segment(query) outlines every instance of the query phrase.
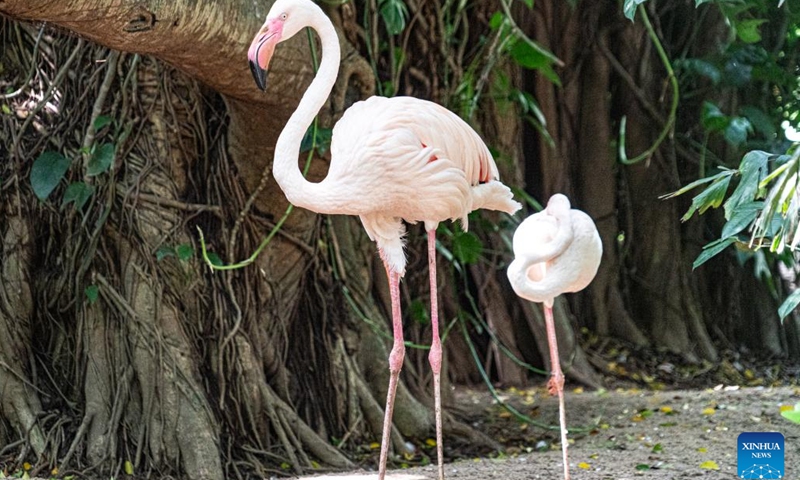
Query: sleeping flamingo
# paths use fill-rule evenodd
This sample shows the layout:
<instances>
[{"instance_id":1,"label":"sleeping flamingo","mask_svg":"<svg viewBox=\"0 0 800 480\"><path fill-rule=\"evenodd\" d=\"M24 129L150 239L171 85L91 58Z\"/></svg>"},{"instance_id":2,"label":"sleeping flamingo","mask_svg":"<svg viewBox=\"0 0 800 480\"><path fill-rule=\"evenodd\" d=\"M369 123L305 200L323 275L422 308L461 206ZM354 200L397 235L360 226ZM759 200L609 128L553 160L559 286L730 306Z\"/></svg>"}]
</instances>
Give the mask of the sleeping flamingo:
<instances>
[{"instance_id":1,"label":"sleeping flamingo","mask_svg":"<svg viewBox=\"0 0 800 480\"><path fill-rule=\"evenodd\" d=\"M297 164L302 138L328 97L335 82L340 64L340 46L333 24L318 6L309 0L277 0L268 13L266 21L253 40L248 53L251 70L259 88L265 90L267 69L276 45L307 27L314 28L321 40L323 57L317 74L279 136L274 153L273 176L291 203L318 213L358 215L369 237L376 243L389 280L394 340L389 359L390 380L388 389L379 464L379 480L385 476L396 388L405 353L399 291L399 283L405 272L404 222L423 222L427 233L431 298L432 341L428 358L433 372L439 479L443 479L442 431L440 379L442 353L439 335L435 255L435 231L440 221L459 219L467 229L467 216L471 211L482 208L513 213L521 207L512 197L510 189L498 181L498 170L490 152L475 131L455 114L432 102L406 97L372 97L351 106L334 127L330 149L331 159L328 175L320 183L311 183L303 177Z\"/></svg>"},{"instance_id":2,"label":"sleeping flamingo","mask_svg":"<svg viewBox=\"0 0 800 480\"><path fill-rule=\"evenodd\" d=\"M552 309L555 297L563 293L581 291L592 281L598 269L602 254L602 243L593 221L586 213L572 208L568 198L560 193L550 198L544 210L530 216L519 225L513 237L514 260L507 269L508 278L517 295L528 300L544 304L545 321L550 353L551 378L548 384L550 393L559 396L559 412L564 476L566 480L570 479L567 455L568 448L563 389L564 379L560 364Z\"/></svg>"}]
</instances>

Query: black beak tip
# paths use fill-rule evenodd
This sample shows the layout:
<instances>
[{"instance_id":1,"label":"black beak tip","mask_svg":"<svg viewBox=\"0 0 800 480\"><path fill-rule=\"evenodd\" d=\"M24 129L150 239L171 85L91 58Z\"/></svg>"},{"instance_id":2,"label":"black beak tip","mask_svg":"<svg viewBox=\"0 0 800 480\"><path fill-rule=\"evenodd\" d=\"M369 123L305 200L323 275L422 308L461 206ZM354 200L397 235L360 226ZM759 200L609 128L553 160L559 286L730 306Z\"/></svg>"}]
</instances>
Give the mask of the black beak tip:
<instances>
[{"instance_id":1,"label":"black beak tip","mask_svg":"<svg viewBox=\"0 0 800 480\"><path fill-rule=\"evenodd\" d=\"M255 62L249 61L250 70L257 85L260 90L265 91L266 87L267 70L263 69Z\"/></svg>"}]
</instances>

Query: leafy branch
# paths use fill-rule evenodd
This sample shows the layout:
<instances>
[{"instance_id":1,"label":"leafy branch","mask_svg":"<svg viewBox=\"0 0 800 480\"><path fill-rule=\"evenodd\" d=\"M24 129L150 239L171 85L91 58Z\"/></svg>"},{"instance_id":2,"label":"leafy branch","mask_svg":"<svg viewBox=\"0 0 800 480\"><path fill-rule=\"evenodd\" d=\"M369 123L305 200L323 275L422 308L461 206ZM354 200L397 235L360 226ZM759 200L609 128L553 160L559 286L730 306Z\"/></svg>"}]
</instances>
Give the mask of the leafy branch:
<instances>
[{"instance_id":1,"label":"leafy branch","mask_svg":"<svg viewBox=\"0 0 800 480\"><path fill-rule=\"evenodd\" d=\"M756 250L767 247L771 253L797 252L800 241L800 229L797 224L800 219L800 197L798 193L798 182L800 178L800 144L795 143L784 156L755 150L746 153L737 169L720 168L720 172L693 182L676 191L660 198L672 198L686 193L702 185L708 185L694 197L691 206L681 220L686 221L696 212L702 214L710 208L724 207L725 222L719 239L706 245L692 266L696 269L731 245L748 250ZM795 290L783 303L779 309L779 315L783 319L800 304L800 290ZM733 177L738 177L739 181L732 194L724 200Z\"/></svg>"}]
</instances>

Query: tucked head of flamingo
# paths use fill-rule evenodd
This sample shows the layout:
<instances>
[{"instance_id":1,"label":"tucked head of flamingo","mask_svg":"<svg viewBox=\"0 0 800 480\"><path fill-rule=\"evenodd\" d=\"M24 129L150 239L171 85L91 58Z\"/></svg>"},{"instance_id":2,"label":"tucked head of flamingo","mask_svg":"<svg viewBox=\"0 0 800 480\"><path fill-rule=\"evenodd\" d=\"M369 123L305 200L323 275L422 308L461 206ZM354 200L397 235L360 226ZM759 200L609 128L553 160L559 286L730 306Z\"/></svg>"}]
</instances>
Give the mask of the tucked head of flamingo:
<instances>
[{"instance_id":1,"label":"tucked head of flamingo","mask_svg":"<svg viewBox=\"0 0 800 480\"><path fill-rule=\"evenodd\" d=\"M546 209L525 219L518 227L513 238L514 261L510 264L507 272L513 288L518 295L531 301L543 303L551 308L555 297L563 293L580 291L588 285L594 277L598 269L602 254L602 242L592 219L582 211L573 209L567 197L561 194L556 194L549 199Z\"/></svg>"},{"instance_id":2,"label":"tucked head of flamingo","mask_svg":"<svg viewBox=\"0 0 800 480\"><path fill-rule=\"evenodd\" d=\"M302 29L308 25L319 7L312 2L298 2L294 0L277 0L273 5L268 14L265 22L257 33L249 48L248 55L250 68L256 83L262 91L266 89L266 80L269 64L277 44L292 37Z\"/></svg>"}]
</instances>

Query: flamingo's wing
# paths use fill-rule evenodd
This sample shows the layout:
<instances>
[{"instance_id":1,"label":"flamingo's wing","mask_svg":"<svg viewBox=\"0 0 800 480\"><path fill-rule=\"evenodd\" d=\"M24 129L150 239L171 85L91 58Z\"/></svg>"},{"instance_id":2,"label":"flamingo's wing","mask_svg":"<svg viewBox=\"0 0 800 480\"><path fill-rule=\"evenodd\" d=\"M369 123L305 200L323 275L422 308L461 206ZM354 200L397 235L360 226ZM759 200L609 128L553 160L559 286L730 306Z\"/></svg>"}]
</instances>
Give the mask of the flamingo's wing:
<instances>
[{"instance_id":1,"label":"flamingo's wing","mask_svg":"<svg viewBox=\"0 0 800 480\"><path fill-rule=\"evenodd\" d=\"M435 103L408 97L372 97L350 107L334 128L331 147L332 160L328 175L322 183L331 197L339 198L330 210L348 214L379 214L412 222L425 221L427 228L434 228L437 222L459 218L467 229L467 214L478 208L486 208L514 213L520 206L512 198L510 189L498 181L497 168L488 149L478 135L458 116Z\"/></svg>"},{"instance_id":2,"label":"flamingo's wing","mask_svg":"<svg viewBox=\"0 0 800 480\"><path fill-rule=\"evenodd\" d=\"M449 110L435 103L411 97L398 97L388 98L376 96L355 104L347 110L334 129L333 138L355 139L364 138L365 134L371 131L383 131L387 132L404 130L412 134L406 138L410 147L421 149L432 147L442 152L440 156L447 159L464 172L467 181L471 186L498 179L499 175L495 162L482 139L465 121ZM336 154L335 148L332 144L332 154Z\"/></svg>"},{"instance_id":3,"label":"flamingo's wing","mask_svg":"<svg viewBox=\"0 0 800 480\"><path fill-rule=\"evenodd\" d=\"M345 117L335 126L331 148L332 160L328 175L320 185L330 185L324 190L335 192L329 198L342 198L335 210L339 213L363 215L373 213L414 222L428 220L437 222L461 217L470 200L470 185L463 170L446 156L442 150L431 146L422 146L417 135L405 126L385 126L375 129L374 116L357 116L357 122L344 122ZM342 192L339 196L334 195L336 191Z\"/></svg>"},{"instance_id":4,"label":"flamingo's wing","mask_svg":"<svg viewBox=\"0 0 800 480\"><path fill-rule=\"evenodd\" d=\"M512 213L520 207L513 199L509 188L499 182L497 168L488 149L478 135L458 116L434 103L407 97L372 97L350 107L334 127L331 146L331 163L328 174L319 186L325 195L326 211L359 215L367 232L379 245L387 262L398 272L404 271L405 257L402 249L404 229L401 219L411 222L424 221L428 230L434 228L438 222L459 218L466 230L468 213L477 208L488 208Z\"/></svg>"}]
</instances>

